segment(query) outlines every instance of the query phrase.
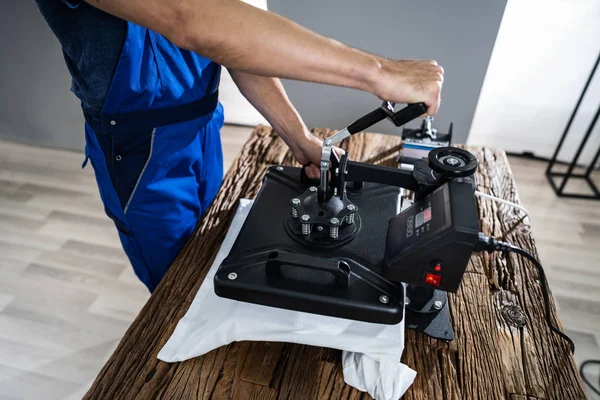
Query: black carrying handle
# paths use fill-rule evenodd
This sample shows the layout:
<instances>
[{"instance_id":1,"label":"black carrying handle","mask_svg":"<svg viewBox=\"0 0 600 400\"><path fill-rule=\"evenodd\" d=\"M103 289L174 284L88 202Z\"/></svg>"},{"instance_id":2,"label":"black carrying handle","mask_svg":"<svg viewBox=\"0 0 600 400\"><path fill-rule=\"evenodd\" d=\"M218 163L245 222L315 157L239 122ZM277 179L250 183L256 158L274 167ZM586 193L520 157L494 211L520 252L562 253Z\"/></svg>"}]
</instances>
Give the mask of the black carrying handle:
<instances>
[{"instance_id":1,"label":"black carrying handle","mask_svg":"<svg viewBox=\"0 0 600 400\"><path fill-rule=\"evenodd\" d=\"M350 273L350 269L347 263L331 259L316 257L301 254L282 252L274 252L270 254L265 266L265 272L267 276L274 277L281 277L280 268L282 265L286 265L297 268L313 269L330 273L335 279L337 287L347 289L349 285Z\"/></svg>"}]
</instances>

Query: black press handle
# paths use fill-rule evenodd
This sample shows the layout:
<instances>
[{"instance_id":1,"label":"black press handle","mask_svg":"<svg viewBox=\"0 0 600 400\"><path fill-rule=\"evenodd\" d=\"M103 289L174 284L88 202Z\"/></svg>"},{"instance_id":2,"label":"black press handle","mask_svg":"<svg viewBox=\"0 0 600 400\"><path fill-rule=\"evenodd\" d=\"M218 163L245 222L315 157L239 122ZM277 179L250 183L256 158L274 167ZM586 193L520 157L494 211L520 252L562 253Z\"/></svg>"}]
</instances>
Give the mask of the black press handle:
<instances>
[{"instance_id":1,"label":"black press handle","mask_svg":"<svg viewBox=\"0 0 600 400\"><path fill-rule=\"evenodd\" d=\"M363 131L369 127L384 119L389 116L383 108L379 108L375 110L357 120L351 124L347 128L348 132L352 135L361 131Z\"/></svg>"},{"instance_id":2,"label":"black press handle","mask_svg":"<svg viewBox=\"0 0 600 400\"><path fill-rule=\"evenodd\" d=\"M427 112L427 105L421 102L407 105L406 107L390 116L389 115L389 119L393 122L395 126L401 126L419 117Z\"/></svg>"},{"instance_id":3,"label":"black press handle","mask_svg":"<svg viewBox=\"0 0 600 400\"><path fill-rule=\"evenodd\" d=\"M358 119L347 127L348 132L352 135L358 132L362 131L386 118L390 119L394 124L396 126L401 126L422 115L427 112L427 107L425 103L418 103L410 104L398 112L394 113L394 108L395 104L390 102L384 102L381 107Z\"/></svg>"}]
</instances>

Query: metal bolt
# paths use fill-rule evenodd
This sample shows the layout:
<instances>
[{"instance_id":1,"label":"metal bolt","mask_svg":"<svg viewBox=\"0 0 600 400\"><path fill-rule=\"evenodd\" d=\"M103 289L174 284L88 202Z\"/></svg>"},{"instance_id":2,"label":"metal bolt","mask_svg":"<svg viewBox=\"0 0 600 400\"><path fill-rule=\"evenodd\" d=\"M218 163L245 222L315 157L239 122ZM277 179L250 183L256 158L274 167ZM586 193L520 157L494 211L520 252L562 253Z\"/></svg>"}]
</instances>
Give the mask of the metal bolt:
<instances>
[{"instance_id":1,"label":"metal bolt","mask_svg":"<svg viewBox=\"0 0 600 400\"><path fill-rule=\"evenodd\" d=\"M302 224L302 234L305 236L309 235L310 231L310 224L306 223L307 224Z\"/></svg>"},{"instance_id":2,"label":"metal bolt","mask_svg":"<svg viewBox=\"0 0 600 400\"><path fill-rule=\"evenodd\" d=\"M345 219L346 223L349 225L353 224L355 221L355 214L353 213L348 215L347 215Z\"/></svg>"},{"instance_id":3,"label":"metal bolt","mask_svg":"<svg viewBox=\"0 0 600 400\"><path fill-rule=\"evenodd\" d=\"M335 226L337 227L330 227L330 237L333 239L337 239L339 236L339 227Z\"/></svg>"},{"instance_id":4,"label":"metal bolt","mask_svg":"<svg viewBox=\"0 0 600 400\"><path fill-rule=\"evenodd\" d=\"M318 225L316 229L318 230L316 231L322 232L324 229L322 225Z\"/></svg>"},{"instance_id":5,"label":"metal bolt","mask_svg":"<svg viewBox=\"0 0 600 400\"><path fill-rule=\"evenodd\" d=\"M338 226L340 221L338 220L340 219L333 217L335 218L331 218L329 222L335 226L330 227L330 237L333 239L337 239L339 236L339 228Z\"/></svg>"},{"instance_id":6,"label":"metal bolt","mask_svg":"<svg viewBox=\"0 0 600 400\"><path fill-rule=\"evenodd\" d=\"M121 155L118 155L115 157L116 161L121 161L122 158Z\"/></svg>"},{"instance_id":7,"label":"metal bolt","mask_svg":"<svg viewBox=\"0 0 600 400\"><path fill-rule=\"evenodd\" d=\"M237 278L237 274L235 273L231 273L228 275L228 279L233 280L235 280Z\"/></svg>"},{"instance_id":8,"label":"metal bolt","mask_svg":"<svg viewBox=\"0 0 600 400\"><path fill-rule=\"evenodd\" d=\"M442 301L438 300L434 302L434 308L438 310L442 309L443 305Z\"/></svg>"},{"instance_id":9,"label":"metal bolt","mask_svg":"<svg viewBox=\"0 0 600 400\"><path fill-rule=\"evenodd\" d=\"M317 187L315 186L311 186L309 189L310 192L315 192L317 191Z\"/></svg>"},{"instance_id":10,"label":"metal bolt","mask_svg":"<svg viewBox=\"0 0 600 400\"><path fill-rule=\"evenodd\" d=\"M331 140L330 139L326 139L324 143L326 146L331 146L332 144Z\"/></svg>"},{"instance_id":11,"label":"metal bolt","mask_svg":"<svg viewBox=\"0 0 600 400\"><path fill-rule=\"evenodd\" d=\"M389 301L389 297L386 295L381 295L379 298L380 302L384 304L387 304Z\"/></svg>"},{"instance_id":12,"label":"metal bolt","mask_svg":"<svg viewBox=\"0 0 600 400\"><path fill-rule=\"evenodd\" d=\"M321 168L326 168L328 167L328 163L324 162L322 163L321 164Z\"/></svg>"},{"instance_id":13,"label":"metal bolt","mask_svg":"<svg viewBox=\"0 0 600 400\"><path fill-rule=\"evenodd\" d=\"M347 224L351 225L352 224L355 222L355 213L357 210L357 209L356 205L352 204L348 204L346 208L347 208L347 210L351 212L351 214L347 215L345 220Z\"/></svg>"},{"instance_id":14,"label":"metal bolt","mask_svg":"<svg viewBox=\"0 0 600 400\"><path fill-rule=\"evenodd\" d=\"M277 171L282 171L285 169L281 166L278 166L276 167Z\"/></svg>"},{"instance_id":15,"label":"metal bolt","mask_svg":"<svg viewBox=\"0 0 600 400\"><path fill-rule=\"evenodd\" d=\"M291 213L293 217L294 218L298 218L299 214L297 209L295 207L291 207Z\"/></svg>"},{"instance_id":16,"label":"metal bolt","mask_svg":"<svg viewBox=\"0 0 600 400\"><path fill-rule=\"evenodd\" d=\"M303 223L302 226L302 234L306 236L307 235L309 235L311 227L309 223ZM304 214L301 216L301 220L305 222L307 222L310 220L310 216L308 214Z\"/></svg>"},{"instance_id":17,"label":"metal bolt","mask_svg":"<svg viewBox=\"0 0 600 400\"><path fill-rule=\"evenodd\" d=\"M115 120L111 120L110 123L112 126L116 125L116 121Z\"/></svg>"},{"instance_id":18,"label":"metal bolt","mask_svg":"<svg viewBox=\"0 0 600 400\"><path fill-rule=\"evenodd\" d=\"M293 198L291 201L293 205L300 205L301 203L300 199L298 198Z\"/></svg>"}]
</instances>

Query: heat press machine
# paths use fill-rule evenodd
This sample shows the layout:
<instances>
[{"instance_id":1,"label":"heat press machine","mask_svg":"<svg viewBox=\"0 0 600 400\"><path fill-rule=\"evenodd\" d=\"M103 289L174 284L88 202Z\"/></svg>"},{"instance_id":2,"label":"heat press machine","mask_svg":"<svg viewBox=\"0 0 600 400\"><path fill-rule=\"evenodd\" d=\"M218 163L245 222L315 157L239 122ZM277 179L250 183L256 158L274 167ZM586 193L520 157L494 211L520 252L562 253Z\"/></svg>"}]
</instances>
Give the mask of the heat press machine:
<instances>
[{"instance_id":1,"label":"heat press machine","mask_svg":"<svg viewBox=\"0 0 600 400\"><path fill-rule=\"evenodd\" d=\"M219 267L214 279L215 292L218 296L262 305L375 323L396 324L402 321L406 305L406 327L420 330L433 337L450 340L454 337L447 304L447 292L456 292L477 241L479 228L472 176L478 165L476 157L465 150L449 147L440 147L430 151L427 158L400 157L402 169L351 161L346 153L339 158L333 150L334 144L386 118L398 127L426 113L424 103L411 104L397 112L393 103L385 102L380 107L323 141L319 180L310 180L301 167L273 166L268 169L254 204L229 254ZM403 189L413 192L414 202L401 210L401 193Z\"/></svg>"}]
</instances>

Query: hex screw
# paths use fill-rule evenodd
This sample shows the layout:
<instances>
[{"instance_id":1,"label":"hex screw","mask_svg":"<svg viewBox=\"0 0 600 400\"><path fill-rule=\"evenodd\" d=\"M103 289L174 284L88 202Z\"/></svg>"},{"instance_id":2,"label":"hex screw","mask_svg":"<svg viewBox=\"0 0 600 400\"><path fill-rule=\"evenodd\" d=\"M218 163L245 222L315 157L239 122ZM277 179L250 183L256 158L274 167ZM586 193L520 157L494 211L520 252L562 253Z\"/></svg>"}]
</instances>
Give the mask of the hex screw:
<instances>
[{"instance_id":1,"label":"hex screw","mask_svg":"<svg viewBox=\"0 0 600 400\"><path fill-rule=\"evenodd\" d=\"M386 295L382 295L379 297L379 301L384 304L387 304L389 301L389 297Z\"/></svg>"},{"instance_id":2,"label":"hex screw","mask_svg":"<svg viewBox=\"0 0 600 400\"><path fill-rule=\"evenodd\" d=\"M294 206L299 206L301 203L300 199L296 198L293 198L291 201L292 205L293 205L291 209L291 213L293 217L294 218L298 218L299 214L299 213L296 207Z\"/></svg>"},{"instance_id":3,"label":"hex screw","mask_svg":"<svg viewBox=\"0 0 600 400\"><path fill-rule=\"evenodd\" d=\"M281 166L278 166L276 167L277 171L282 171L285 169Z\"/></svg>"},{"instance_id":4,"label":"hex screw","mask_svg":"<svg viewBox=\"0 0 600 400\"><path fill-rule=\"evenodd\" d=\"M357 210L357 207L353 204L348 204L346 208L349 212L350 210L350 214L347 215L345 220L347 224L351 225L352 224L355 222L355 214Z\"/></svg>"},{"instance_id":5,"label":"hex screw","mask_svg":"<svg viewBox=\"0 0 600 400\"><path fill-rule=\"evenodd\" d=\"M315 192L317 191L317 187L315 186L311 186L309 189L309 191L314 193Z\"/></svg>"},{"instance_id":6,"label":"hex screw","mask_svg":"<svg viewBox=\"0 0 600 400\"><path fill-rule=\"evenodd\" d=\"M237 277L237 273L232 272L232 274L231 272L228 276L228 279L233 280L235 280Z\"/></svg>"},{"instance_id":7,"label":"hex screw","mask_svg":"<svg viewBox=\"0 0 600 400\"><path fill-rule=\"evenodd\" d=\"M434 308L438 310L442 309L443 305L442 301L438 300L437 299L434 303Z\"/></svg>"},{"instance_id":8,"label":"hex screw","mask_svg":"<svg viewBox=\"0 0 600 400\"><path fill-rule=\"evenodd\" d=\"M310 224L307 222L310 220L310 216L308 214L304 214L301 216L301 220L305 223L302 223L302 234L305 236L309 235L310 231Z\"/></svg>"},{"instance_id":9,"label":"hex screw","mask_svg":"<svg viewBox=\"0 0 600 400\"><path fill-rule=\"evenodd\" d=\"M330 237L333 239L337 239L339 236L339 219L334 217L335 218L331 218L329 222L334 226L331 226L330 228Z\"/></svg>"}]
</instances>

